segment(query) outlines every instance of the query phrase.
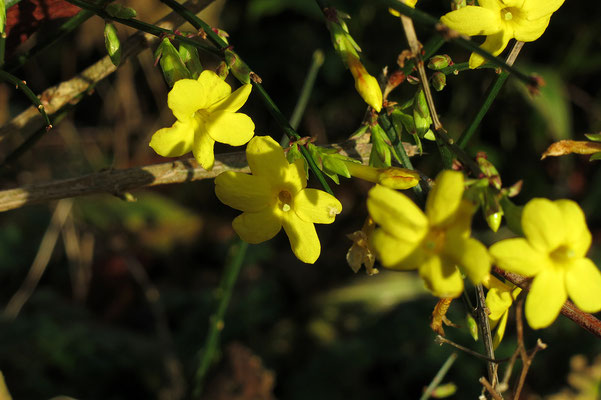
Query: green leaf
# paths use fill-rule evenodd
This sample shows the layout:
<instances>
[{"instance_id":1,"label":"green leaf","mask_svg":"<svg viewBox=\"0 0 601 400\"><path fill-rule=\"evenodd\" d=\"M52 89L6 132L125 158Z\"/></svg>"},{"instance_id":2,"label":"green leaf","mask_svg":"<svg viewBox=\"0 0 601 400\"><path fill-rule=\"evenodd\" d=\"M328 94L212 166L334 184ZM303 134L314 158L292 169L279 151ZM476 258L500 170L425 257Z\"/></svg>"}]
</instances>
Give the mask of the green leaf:
<instances>
[{"instance_id":1,"label":"green leaf","mask_svg":"<svg viewBox=\"0 0 601 400\"><path fill-rule=\"evenodd\" d=\"M108 54L113 64L117 67L120 65L122 50L121 44L118 35L117 30L113 23L107 22L105 25L104 33L105 45Z\"/></svg>"},{"instance_id":2,"label":"green leaf","mask_svg":"<svg viewBox=\"0 0 601 400\"><path fill-rule=\"evenodd\" d=\"M179 43L179 54L181 59L186 67L189 71L192 79L197 79L203 70L202 64L201 64L197 48L187 43Z\"/></svg>"},{"instance_id":3,"label":"green leaf","mask_svg":"<svg viewBox=\"0 0 601 400\"><path fill-rule=\"evenodd\" d=\"M133 18L137 16L137 12L133 8L127 7L117 3L110 3L105 10L110 16L123 19L129 19Z\"/></svg>"},{"instance_id":4,"label":"green leaf","mask_svg":"<svg viewBox=\"0 0 601 400\"><path fill-rule=\"evenodd\" d=\"M597 133L595 134L585 134L585 135L589 140L597 142L601 142L601 133Z\"/></svg>"},{"instance_id":5,"label":"green leaf","mask_svg":"<svg viewBox=\"0 0 601 400\"><path fill-rule=\"evenodd\" d=\"M160 65L164 76L169 86L172 87L177 80L184 79L190 79L191 75L181 58L179 53L175 48L168 38L164 38L155 52L155 58L160 57Z\"/></svg>"},{"instance_id":6,"label":"green leaf","mask_svg":"<svg viewBox=\"0 0 601 400\"><path fill-rule=\"evenodd\" d=\"M597 153L592 154L589 159L589 161L601 160L601 152L597 152Z\"/></svg>"}]
</instances>

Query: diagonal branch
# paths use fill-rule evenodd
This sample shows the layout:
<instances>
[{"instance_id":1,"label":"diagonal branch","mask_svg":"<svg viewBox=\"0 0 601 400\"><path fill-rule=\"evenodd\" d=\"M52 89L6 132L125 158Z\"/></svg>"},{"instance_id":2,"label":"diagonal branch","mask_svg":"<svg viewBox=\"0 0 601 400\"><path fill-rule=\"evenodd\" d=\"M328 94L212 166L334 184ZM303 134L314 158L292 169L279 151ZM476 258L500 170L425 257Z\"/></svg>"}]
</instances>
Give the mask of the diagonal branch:
<instances>
[{"instance_id":1,"label":"diagonal branch","mask_svg":"<svg viewBox=\"0 0 601 400\"><path fill-rule=\"evenodd\" d=\"M166 184L174 184L214 178L222 172L229 171L249 172L244 151L217 155L213 170L207 171L199 166L194 158L184 159L163 163L125 169L112 169L73 178L57 180L0 191L0 212L22 207L26 205L60 199L102 193L106 193L121 196L125 191ZM364 162L368 160L371 149L371 144L346 141L347 142L331 145L345 155L359 158ZM411 145L406 145L412 156L415 152Z\"/></svg>"}]
</instances>

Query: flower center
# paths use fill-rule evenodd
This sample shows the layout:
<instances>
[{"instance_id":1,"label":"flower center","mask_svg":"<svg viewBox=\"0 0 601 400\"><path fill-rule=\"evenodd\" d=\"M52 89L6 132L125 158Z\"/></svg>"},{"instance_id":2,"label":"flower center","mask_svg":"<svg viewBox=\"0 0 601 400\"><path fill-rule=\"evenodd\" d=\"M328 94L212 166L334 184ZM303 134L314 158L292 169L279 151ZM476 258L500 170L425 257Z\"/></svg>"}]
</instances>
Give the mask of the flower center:
<instances>
[{"instance_id":1,"label":"flower center","mask_svg":"<svg viewBox=\"0 0 601 400\"><path fill-rule=\"evenodd\" d=\"M565 245L561 245L563 246L560 246L552 252L551 253L551 258L556 261L561 263L562 262L566 262L571 260L575 258L576 254L574 250L569 247Z\"/></svg>"},{"instance_id":2,"label":"flower center","mask_svg":"<svg viewBox=\"0 0 601 400\"><path fill-rule=\"evenodd\" d=\"M278 197L278 205L281 210L285 212L291 211L292 196L288 191L284 190L283 190L279 192Z\"/></svg>"},{"instance_id":3,"label":"flower center","mask_svg":"<svg viewBox=\"0 0 601 400\"><path fill-rule=\"evenodd\" d=\"M431 229L428 233L423 243L423 245L427 251L435 254L439 254L442 250L444 246L446 238L446 233L444 229Z\"/></svg>"},{"instance_id":4,"label":"flower center","mask_svg":"<svg viewBox=\"0 0 601 400\"><path fill-rule=\"evenodd\" d=\"M510 21L513 19L513 15L511 9L509 8L505 8L501 10L501 16L504 21Z\"/></svg>"}]
</instances>

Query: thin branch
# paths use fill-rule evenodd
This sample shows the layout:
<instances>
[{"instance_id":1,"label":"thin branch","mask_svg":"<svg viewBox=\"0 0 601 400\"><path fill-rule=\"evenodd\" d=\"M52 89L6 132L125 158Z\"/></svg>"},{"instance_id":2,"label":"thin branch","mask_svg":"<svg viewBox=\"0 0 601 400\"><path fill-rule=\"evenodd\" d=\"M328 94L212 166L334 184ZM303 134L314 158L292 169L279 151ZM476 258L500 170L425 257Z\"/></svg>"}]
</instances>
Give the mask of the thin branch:
<instances>
[{"instance_id":1,"label":"thin branch","mask_svg":"<svg viewBox=\"0 0 601 400\"><path fill-rule=\"evenodd\" d=\"M12 296L4 310L4 314L7 318L12 319L16 318L22 308L31 296L38 284L49 262L59 236L67 217L71 211L72 205L72 200L62 200L57 205L51 218L50 223L41 241L38 251L26 277L18 291Z\"/></svg>"},{"instance_id":2,"label":"thin branch","mask_svg":"<svg viewBox=\"0 0 601 400\"><path fill-rule=\"evenodd\" d=\"M561 314L570 319L584 329L601 339L601 321L594 316L588 313L586 313L577 308L571 301L567 300L562 307ZM527 278L520 275L508 272L494 266L492 271L524 290L529 290L531 282L531 278Z\"/></svg>"},{"instance_id":3,"label":"thin branch","mask_svg":"<svg viewBox=\"0 0 601 400\"><path fill-rule=\"evenodd\" d=\"M482 284L478 284L476 287L478 303L478 307L476 309L477 318L487 357L493 360L495 359L493 342L492 337L484 293ZM498 385L497 367L496 363L489 361L487 364L487 368L489 380L494 388Z\"/></svg>"},{"instance_id":4,"label":"thin branch","mask_svg":"<svg viewBox=\"0 0 601 400\"><path fill-rule=\"evenodd\" d=\"M249 172L246 162L246 157L244 152L216 154L216 161L212 171L207 171L199 166L194 158L185 159L140 167L124 169L112 169L77 177L41 183L0 191L0 212L18 208L26 205L60 199L102 193L106 193L120 196L125 192L140 188L160 185L181 183L213 178L225 171ZM352 141L331 145L345 155L356 157L367 163L371 149L371 144L359 143ZM411 153L415 154L414 146L404 144Z\"/></svg>"},{"instance_id":5,"label":"thin branch","mask_svg":"<svg viewBox=\"0 0 601 400\"><path fill-rule=\"evenodd\" d=\"M427 400L442 381L442 380L457 358L457 353L452 353L441 367L424 392L420 398L420 400Z\"/></svg>"},{"instance_id":6,"label":"thin branch","mask_svg":"<svg viewBox=\"0 0 601 400\"><path fill-rule=\"evenodd\" d=\"M503 400L503 399L495 390L485 377L480 377L479 381L493 398L493 399L498 400Z\"/></svg>"},{"instance_id":7,"label":"thin branch","mask_svg":"<svg viewBox=\"0 0 601 400\"><path fill-rule=\"evenodd\" d=\"M79 102L84 95L93 89L97 83L116 71L115 67L109 57L105 56L73 78L56 86L50 87L39 95L41 102L44 106L47 113L51 115L55 113L65 106ZM23 137L27 137L44 127L44 119L40 116L39 111L36 107L30 107L0 128L0 143L9 135L17 133ZM123 49L122 60L136 55L146 48L156 38L139 32L129 37L122 45ZM172 28L181 25L184 21L177 13L173 12L155 23ZM199 12L215 0L198 0L185 3L195 12Z\"/></svg>"},{"instance_id":8,"label":"thin branch","mask_svg":"<svg viewBox=\"0 0 601 400\"><path fill-rule=\"evenodd\" d=\"M506 359L493 359L479 353L466 347L456 343L438 334L434 341L439 344L448 344L462 351L475 357L491 363L500 363L508 360Z\"/></svg>"}]
</instances>

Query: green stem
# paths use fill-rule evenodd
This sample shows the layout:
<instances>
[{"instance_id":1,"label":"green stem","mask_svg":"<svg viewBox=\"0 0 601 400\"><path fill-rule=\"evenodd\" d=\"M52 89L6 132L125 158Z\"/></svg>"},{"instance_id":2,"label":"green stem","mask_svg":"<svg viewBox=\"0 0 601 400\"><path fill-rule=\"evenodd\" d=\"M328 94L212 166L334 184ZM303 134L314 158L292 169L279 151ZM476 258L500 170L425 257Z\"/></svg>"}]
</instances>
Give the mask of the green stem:
<instances>
[{"instance_id":1,"label":"green stem","mask_svg":"<svg viewBox=\"0 0 601 400\"><path fill-rule=\"evenodd\" d=\"M27 97L30 101L38 110L42 116L46 124L46 131L51 129L52 125L48 115L47 114L44 107L38 97L29 88L26 84L26 82L5 71L0 70L0 80L6 81L14 85L22 91Z\"/></svg>"},{"instance_id":2,"label":"green stem","mask_svg":"<svg viewBox=\"0 0 601 400\"><path fill-rule=\"evenodd\" d=\"M485 96L485 99L473 120L466 130L462 134L458 140L458 146L463 149L465 147L476 131L479 125L486 114L503 86L509 75L506 71L502 71L498 76L493 84L489 87Z\"/></svg>"},{"instance_id":3,"label":"green stem","mask_svg":"<svg viewBox=\"0 0 601 400\"><path fill-rule=\"evenodd\" d=\"M279 109L260 83L255 80L251 80L254 88L261 98L272 116L290 140L299 140L301 137L290 124L288 120ZM175 1L173 0L160 0L179 14L197 29L203 29L209 39L219 48L224 49L229 46L224 40L215 33L209 25ZM310 169L311 169L326 192L333 195L332 191L325 179L323 174L310 154L307 149L301 146L301 153L306 160ZM239 60L244 63L242 59Z\"/></svg>"},{"instance_id":4,"label":"green stem","mask_svg":"<svg viewBox=\"0 0 601 400\"><path fill-rule=\"evenodd\" d=\"M220 56L221 52L213 47L200 42L178 34L171 30L160 28L154 25L143 22L132 18L130 19L126 19L114 17L107 13L100 7L93 5L82 0L66 0L66 1L83 9L91 11L95 14L104 19L113 21L153 35L159 37L167 36L177 41L189 44L207 52Z\"/></svg>"},{"instance_id":5,"label":"green stem","mask_svg":"<svg viewBox=\"0 0 601 400\"><path fill-rule=\"evenodd\" d=\"M454 140L447 135L443 130L439 130L434 132L437 139L437 144L440 139L439 145L443 145L453 152L457 157L472 173L475 177L479 177L483 174L479 166L465 151L455 144Z\"/></svg>"},{"instance_id":6,"label":"green stem","mask_svg":"<svg viewBox=\"0 0 601 400\"><path fill-rule=\"evenodd\" d=\"M395 0L378 0L388 7L394 9L418 23L428 26L433 30L438 33L444 38L461 46L470 51L478 54L504 70L509 72L530 86L537 88L539 87L539 80L532 76L529 76L517 69L511 66L504 61L481 49L477 44L461 35L456 33L452 35L449 34L449 28L447 28L437 19L417 9L408 6L402 2Z\"/></svg>"},{"instance_id":7,"label":"green stem","mask_svg":"<svg viewBox=\"0 0 601 400\"><path fill-rule=\"evenodd\" d=\"M198 367L196 371L192 398L196 399L200 399L202 393L204 380L209 369L213 361L218 344L220 333L223 329L224 325L224 317L230 301L235 284L244 261L245 255L248 248L248 243L240 240L230 247L229 253L221 281L218 294L219 298L219 303L215 313L211 316L209 328Z\"/></svg>"},{"instance_id":8,"label":"green stem","mask_svg":"<svg viewBox=\"0 0 601 400\"><path fill-rule=\"evenodd\" d=\"M300 95L298 99L290 119L290 124L293 129L297 129L310 97L319 70L323 64L324 60L324 54L322 50L317 50L313 53L312 62L302 87Z\"/></svg>"},{"instance_id":9,"label":"green stem","mask_svg":"<svg viewBox=\"0 0 601 400\"><path fill-rule=\"evenodd\" d=\"M441 367L420 398L420 400L425 400L429 399L434 390L439 386L442 380L449 370L457 358L457 353L452 353Z\"/></svg>"},{"instance_id":10,"label":"green stem","mask_svg":"<svg viewBox=\"0 0 601 400\"><path fill-rule=\"evenodd\" d=\"M401 136L397 131L394 125L386 114L382 112L378 118L379 122L383 129L389 132L388 136L391 137L398 138L398 140L392 142L392 149L397 157L401 160L402 166L406 168L411 170L415 170L409 157L406 152L402 141ZM420 178L420 183L413 187L413 191L420 200L424 200L425 193L421 185L422 183Z\"/></svg>"}]
</instances>

